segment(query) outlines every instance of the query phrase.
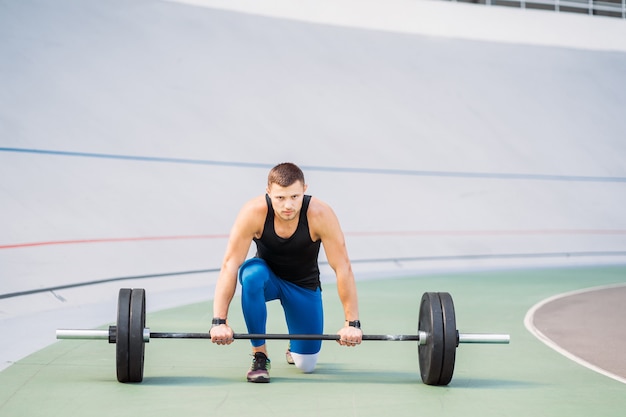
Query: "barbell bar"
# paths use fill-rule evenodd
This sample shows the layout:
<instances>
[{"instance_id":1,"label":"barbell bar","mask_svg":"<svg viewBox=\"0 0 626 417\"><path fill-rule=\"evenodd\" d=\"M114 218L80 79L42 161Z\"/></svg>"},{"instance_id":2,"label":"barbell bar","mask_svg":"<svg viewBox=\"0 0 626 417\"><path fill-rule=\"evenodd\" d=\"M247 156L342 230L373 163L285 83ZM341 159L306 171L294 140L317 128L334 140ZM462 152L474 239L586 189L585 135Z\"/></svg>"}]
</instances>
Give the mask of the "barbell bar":
<instances>
[{"instance_id":1,"label":"barbell bar","mask_svg":"<svg viewBox=\"0 0 626 417\"><path fill-rule=\"evenodd\" d=\"M278 340L339 340L339 335L335 334L256 334L234 333L232 339L251 340L257 339ZM56 329L56 339L75 340L109 340L111 332L116 330L116 326L109 326L109 330L99 329ZM506 344L510 343L510 335L506 334L472 333L459 333L459 343L476 344ZM142 334L144 343L148 343L152 339L211 339L210 333L162 332L152 332L147 327ZM420 332L416 335L396 334L385 335L381 334L375 335L363 335L362 340L367 341L413 341L422 344L426 343L427 334L424 332Z\"/></svg>"},{"instance_id":2,"label":"barbell bar","mask_svg":"<svg viewBox=\"0 0 626 417\"><path fill-rule=\"evenodd\" d=\"M418 359L422 381L429 385L448 385L452 378L455 362L455 351L460 343L479 344L510 344L510 334L472 333L460 333L456 328L456 321L452 296L445 292L425 292L422 297L420 304L417 335L397 334L363 335L362 341L410 341L417 342L418 350ZM143 378L145 344L152 339L211 339L210 333L152 332L145 325L145 290L140 288L133 289L123 288L119 290L118 301L117 324L106 329L56 329L56 339L106 340L116 345L116 362L117 378L119 382L141 382ZM298 340L339 340L338 334L252 334L234 333L233 339Z\"/></svg>"}]
</instances>

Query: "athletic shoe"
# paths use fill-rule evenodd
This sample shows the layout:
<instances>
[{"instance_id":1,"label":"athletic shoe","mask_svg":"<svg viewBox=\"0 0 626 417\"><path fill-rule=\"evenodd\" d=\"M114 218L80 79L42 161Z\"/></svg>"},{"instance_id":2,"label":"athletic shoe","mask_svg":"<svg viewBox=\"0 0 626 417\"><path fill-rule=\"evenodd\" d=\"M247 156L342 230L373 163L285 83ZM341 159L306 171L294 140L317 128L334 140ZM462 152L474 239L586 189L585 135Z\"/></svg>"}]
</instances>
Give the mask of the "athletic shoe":
<instances>
[{"instance_id":1,"label":"athletic shoe","mask_svg":"<svg viewBox=\"0 0 626 417\"><path fill-rule=\"evenodd\" d=\"M256 352L253 357L252 364L250 369L247 373L247 381L257 383L270 383L269 369L271 368L271 362L264 353L260 352Z\"/></svg>"}]
</instances>

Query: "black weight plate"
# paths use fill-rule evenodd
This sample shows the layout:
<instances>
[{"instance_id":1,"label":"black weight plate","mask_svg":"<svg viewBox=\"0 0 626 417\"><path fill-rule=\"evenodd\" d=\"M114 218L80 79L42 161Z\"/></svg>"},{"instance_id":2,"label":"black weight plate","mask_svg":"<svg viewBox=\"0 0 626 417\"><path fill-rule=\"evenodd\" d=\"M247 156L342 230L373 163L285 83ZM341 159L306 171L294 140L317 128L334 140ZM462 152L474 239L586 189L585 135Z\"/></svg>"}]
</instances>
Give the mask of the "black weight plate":
<instances>
[{"instance_id":1,"label":"black weight plate","mask_svg":"<svg viewBox=\"0 0 626 417\"><path fill-rule=\"evenodd\" d=\"M145 289L133 289L131 295L130 307L129 344L129 382L141 382L143 379L144 360L145 344L143 338L143 331L145 327Z\"/></svg>"},{"instance_id":2,"label":"black weight plate","mask_svg":"<svg viewBox=\"0 0 626 417\"><path fill-rule=\"evenodd\" d=\"M123 383L129 381L129 334L130 312L131 289L123 288L119 290L118 301L118 306L116 330L116 360L117 380Z\"/></svg>"},{"instance_id":3,"label":"black weight plate","mask_svg":"<svg viewBox=\"0 0 626 417\"><path fill-rule=\"evenodd\" d=\"M454 370L457 341L457 334L455 314L453 300L450 294L445 292L438 293L440 299L442 312L443 322L444 347L441 374L437 385L448 385L452 378Z\"/></svg>"},{"instance_id":4,"label":"black weight plate","mask_svg":"<svg viewBox=\"0 0 626 417\"><path fill-rule=\"evenodd\" d=\"M441 373L444 350L444 334L441 304L438 294L433 292L428 292L423 294L420 305L418 324L418 332L422 331L426 333L426 344L418 344L418 354L421 378L424 383L430 385L438 385Z\"/></svg>"}]
</instances>

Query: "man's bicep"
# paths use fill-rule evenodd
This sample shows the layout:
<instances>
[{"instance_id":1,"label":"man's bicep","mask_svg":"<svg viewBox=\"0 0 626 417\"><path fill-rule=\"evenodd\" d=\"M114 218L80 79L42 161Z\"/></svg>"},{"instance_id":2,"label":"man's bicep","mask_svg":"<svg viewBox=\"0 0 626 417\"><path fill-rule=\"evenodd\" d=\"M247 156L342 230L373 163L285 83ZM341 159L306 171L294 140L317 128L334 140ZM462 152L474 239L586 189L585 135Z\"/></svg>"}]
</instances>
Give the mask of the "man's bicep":
<instances>
[{"instance_id":1,"label":"man's bicep","mask_svg":"<svg viewBox=\"0 0 626 417\"><path fill-rule=\"evenodd\" d=\"M231 231L224 259L224 261L233 261L241 264L245 259L250 249L254 234L244 228L238 227L236 224Z\"/></svg>"},{"instance_id":2,"label":"man's bicep","mask_svg":"<svg viewBox=\"0 0 626 417\"><path fill-rule=\"evenodd\" d=\"M349 260L344 237L340 229L323 238L322 242L328 263L334 269L343 265L349 264Z\"/></svg>"},{"instance_id":3,"label":"man's bicep","mask_svg":"<svg viewBox=\"0 0 626 417\"><path fill-rule=\"evenodd\" d=\"M332 209L328 208L323 215L316 219L318 224L319 235L321 239L328 262L333 269L340 264L348 261L348 256L345 242L345 238L338 219Z\"/></svg>"}]
</instances>

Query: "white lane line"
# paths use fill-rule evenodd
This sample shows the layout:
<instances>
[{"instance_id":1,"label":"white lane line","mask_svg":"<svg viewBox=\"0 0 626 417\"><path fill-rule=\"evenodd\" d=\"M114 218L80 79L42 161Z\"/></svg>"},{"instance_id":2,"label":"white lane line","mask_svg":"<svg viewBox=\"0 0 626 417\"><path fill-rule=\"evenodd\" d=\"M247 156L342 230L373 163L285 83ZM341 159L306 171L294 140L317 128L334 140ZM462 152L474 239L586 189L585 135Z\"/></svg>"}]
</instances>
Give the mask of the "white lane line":
<instances>
[{"instance_id":1,"label":"white lane line","mask_svg":"<svg viewBox=\"0 0 626 417\"><path fill-rule=\"evenodd\" d=\"M560 346L537 328L534 324L534 316L537 310L543 306L555 300L575 295L602 290L611 288L624 287L626 284L620 283L588 288L564 293L553 296L543 300L533 306L526 314L524 320L524 324L527 330L546 345L567 358L589 369L622 383L626 384L626 378L622 377L595 365L577 356Z\"/></svg>"}]
</instances>

